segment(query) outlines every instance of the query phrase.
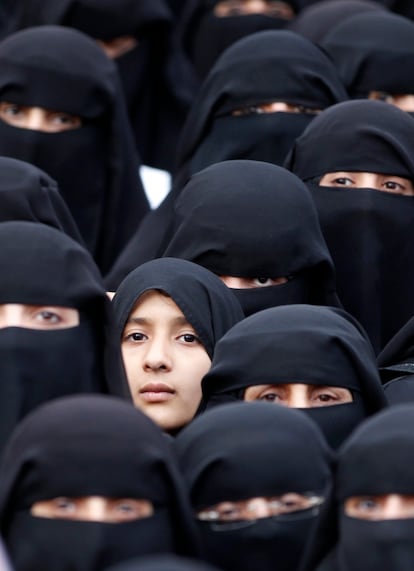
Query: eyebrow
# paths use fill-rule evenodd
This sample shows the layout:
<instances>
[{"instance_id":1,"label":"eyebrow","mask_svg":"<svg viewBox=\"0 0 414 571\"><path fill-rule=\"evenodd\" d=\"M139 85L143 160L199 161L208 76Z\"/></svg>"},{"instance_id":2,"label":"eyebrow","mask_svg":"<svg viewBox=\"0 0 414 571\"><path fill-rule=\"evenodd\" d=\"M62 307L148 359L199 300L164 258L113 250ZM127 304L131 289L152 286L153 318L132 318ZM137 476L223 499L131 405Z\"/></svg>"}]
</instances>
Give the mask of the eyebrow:
<instances>
[{"instance_id":1,"label":"eyebrow","mask_svg":"<svg viewBox=\"0 0 414 571\"><path fill-rule=\"evenodd\" d=\"M131 324L142 325L149 325L153 322L151 318L137 317L130 317L127 321L125 325ZM172 322L173 324L178 326L187 325L194 329L194 328L188 321L185 317L186 316L178 316L174 318L173 318Z\"/></svg>"}]
</instances>

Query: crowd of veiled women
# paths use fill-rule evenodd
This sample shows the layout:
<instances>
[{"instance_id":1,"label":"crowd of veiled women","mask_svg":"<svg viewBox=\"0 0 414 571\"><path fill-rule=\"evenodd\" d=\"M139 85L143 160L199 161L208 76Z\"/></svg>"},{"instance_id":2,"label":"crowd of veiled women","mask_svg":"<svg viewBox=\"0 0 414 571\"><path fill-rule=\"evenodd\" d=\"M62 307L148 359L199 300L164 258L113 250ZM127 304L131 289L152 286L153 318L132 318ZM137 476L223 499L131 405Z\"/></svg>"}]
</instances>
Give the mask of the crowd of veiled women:
<instances>
[{"instance_id":1,"label":"crowd of veiled women","mask_svg":"<svg viewBox=\"0 0 414 571\"><path fill-rule=\"evenodd\" d=\"M414 3L410 0L1 0L0 12L0 571L414 571L414 88Z\"/></svg>"}]
</instances>

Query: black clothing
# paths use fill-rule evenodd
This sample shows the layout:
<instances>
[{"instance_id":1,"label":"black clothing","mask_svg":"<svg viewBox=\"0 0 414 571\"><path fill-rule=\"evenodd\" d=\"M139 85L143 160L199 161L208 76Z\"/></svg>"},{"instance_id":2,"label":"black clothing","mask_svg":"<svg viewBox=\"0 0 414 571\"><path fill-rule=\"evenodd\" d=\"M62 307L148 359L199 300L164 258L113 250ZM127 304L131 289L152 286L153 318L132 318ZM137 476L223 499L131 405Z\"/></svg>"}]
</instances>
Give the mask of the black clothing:
<instances>
[{"instance_id":1,"label":"black clothing","mask_svg":"<svg viewBox=\"0 0 414 571\"><path fill-rule=\"evenodd\" d=\"M217 275L251 278L287 278L287 283L268 287L248 289L234 289L246 315L265 308L290 303L311 303L325 305L339 305L335 290L334 271L331 260L322 236L314 206L305 185L296 177L281 167L267 163L255 161L226 161L212 166L194 175L176 201L173 234L164 255L187 259L205 267Z\"/></svg>"},{"instance_id":2,"label":"black clothing","mask_svg":"<svg viewBox=\"0 0 414 571\"><path fill-rule=\"evenodd\" d=\"M204 268L185 260L165 258L151 261L139 267L128 275L121 284L113 300L113 304L117 327L118 336L120 339L129 316L139 298L146 292L152 290L159 290L171 297L198 335L208 355L212 360L215 345L225 332L244 317L242 310L234 295L218 278Z\"/></svg>"},{"instance_id":3,"label":"black clothing","mask_svg":"<svg viewBox=\"0 0 414 571\"><path fill-rule=\"evenodd\" d=\"M0 44L0 100L26 106L39 106L46 109L66 112L81 118L81 127L56 133L42 132L13 126L0 120L0 154L30 162L43 169L57 181L61 192L91 253L103 273L107 271L149 208L138 174L139 163L135 150L115 66L92 40L79 32L61 27L43 26L22 31L12 35Z\"/></svg>"},{"instance_id":4,"label":"black clothing","mask_svg":"<svg viewBox=\"0 0 414 571\"><path fill-rule=\"evenodd\" d=\"M45 172L30 164L10 158L0 157L0 221L30 221L42 223L60 230L81 244L84 244L78 229L69 210L60 193L56 182L48 176Z\"/></svg>"},{"instance_id":5,"label":"black clothing","mask_svg":"<svg viewBox=\"0 0 414 571\"><path fill-rule=\"evenodd\" d=\"M400 519L389 519L380 521L361 519L345 514L344 503L347 498L358 496L369 497L391 494L414 495L413 481L414 475L413 464L408 460L414 452L414 440L412 428L414 420L414 405L397 406L375 416L361 425L339 451L332 494L322 512L314 535L306 565L302 568L306 571L350 571L356 569L371 571L380 569L396 571L409 571L414 566L413 530L414 518Z\"/></svg>"},{"instance_id":6,"label":"black clothing","mask_svg":"<svg viewBox=\"0 0 414 571\"><path fill-rule=\"evenodd\" d=\"M129 561L125 563L117 565L106 570L107 571L220 571L220 570L204 562L172 555L165 555L161 556L143 557L136 560Z\"/></svg>"},{"instance_id":7,"label":"black clothing","mask_svg":"<svg viewBox=\"0 0 414 571\"><path fill-rule=\"evenodd\" d=\"M217 345L211 368L202 381L203 398L200 410L228 402L243 400L246 388L255 385L272 385L296 383L347 388L353 394L353 402L303 410L318 423L332 447L338 447L358 424L366 417L379 411L386 403L376 365L375 356L365 333L356 321L342 310L304 305L292 305L265 310L249 317L231 329Z\"/></svg>"},{"instance_id":8,"label":"black clothing","mask_svg":"<svg viewBox=\"0 0 414 571\"><path fill-rule=\"evenodd\" d=\"M384 387L387 397L394 404L408 402L414 399L414 391L411 385L414 380L414 318L411 318L396 334L387 344L378 356L378 364L380 371L382 382L387 384Z\"/></svg>"},{"instance_id":9,"label":"black clothing","mask_svg":"<svg viewBox=\"0 0 414 571\"><path fill-rule=\"evenodd\" d=\"M176 449L193 508L197 513L201 510L214 510L214 506L222 502L231 502L256 498L272 498L292 493L323 497L330 480L331 454L319 430L302 414L290 409L257 403L247 405L239 403L222 407L208 412L195 420L176 438ZM310 508L287 514L264 517L251 521L198 521L203 546L208 560L226 571L252 571L269 571L276 568L280 571L294 571L299 568L299 563L318 512L318 508Z\"/></svg>"},{"instance_id":10,"label":"black clothing","mask_svg":"<svg viewBox=\"0 0 414 571\"><path fill-rule=\"evenodd\" d=\"M387 12L381 11L376 13L359 14L345 20L332 28L331 32L327 34L320 44L332 59L349 94L353 98L366 98L371 91L384 92L384 98L388 94L414 94L414 78L406 71L414 65L414 23L405 18Z\"/></svg>"},{"instance_id":11,"label":"black clothing","mask_svg":"<svg viewBox=\"0 0 414 571\"><path fill-rule=\"evenodd\" d=\"M121 358L119 344L114 334L114 326L111 306L95 264L87 251L63 233L42 224L29 222L5 222L0 224L0 304L23 304L41 306L46 310L54 306L74 308L79 312L79 325L60 329L36 329L9 326L0 329L0 364L2 412L0 426L0 447L2 447L10 432L20 419L40 404L60 396L77 393L110 393L130 398Z\"/></svg>"},{"instance_id":12,"label":"black clothing","mask_svg":"<svg viewBox=\"0 0 414 571\"><path fill-rule=\"evenodd\" d=\"M198 86L194 72L179 48L173 29L173 17L165 0L109 0L23 0L24 8L21 24L23 27L40 25L61 25L75 28L96 39L106 41L125 36L134 36L138 41L138 46L114 60L119 71L129 112L129 116L138 149L144 163L155 167L172 170L174 166L175 154L172 150Z\"/></svg>"},{"instance_id":13,"label":"black clothing","mask_svg":"<svg viewBox=\"0 0 414 571\"><path fill-rule=\"evenodd\" d=\"M369 13L386 10L385 6L370 0L328 0L321 0L303 10L287 27L292 31L298 33L317 44L324 40L325 36L329 34L332 29L341 23L357 14Z\"/></svg>"},{"instance_id":14,"label":"black clothing","mask_svg":"<svg viewBox=\"0 0 414 571\"><path fill-rule=\"evenodd\" d=\"M259 13L237 16L219 17L215 15L214 9L220 0L186 0L179 26L179 33L182 44L189 58L192 62L199 78L204 79L220 55L229 47L237 41L244 37L260 31L285 28L289 21L285 18L264 15ZM289 2L293 6L294 2Z\"/></svg>"},{"instance_id":15,"label":"black clothing","mask_svg":"<svg viewBox=\"0 0 414 571\"><path fill-rule=\"evenodd\" d=\"M169 242L175 200L192 174L214 163L232 159L251 159L281 164L296 138L315 116L309 113L255 113L244 116L231 116L233 110L276 101L286 102L316 109L320 109L346 99L346 94L333 65L321 51L306 40L290 32L269 31L259 33L239 41L225 52L217 62L200 90L184 127L179 148L178 170L173 189L156 211L150 213L117 261L108 279L108 286L116 287L127 273L139 264L162 255Z\"/></svg>"},{"instance_id":16,"label":"black clothing","mask_svg":"<svg viewBox=\"0 0 414 571\"><path fill-rule=\"evenodd\" d=\"M41 567L50 571L69 569L76 571L97 571L119 562L143 555L174 552L192 555L198 555L198 546L190 510L169 442L155 424L132 405L113 398L98 396L66 397L43 406L24 420L11 437L0 470L0 526L17 571L27 571ZM153 507L153 515L123 523L108 523L49 518L32 515L30 509L37 502L61 497L72 498L83 498L95 496L113 499L127 498L149 500Z\"/></svg>"},{"instance_id":17,"label":"black clothing","mask_svg":"<svg viewBox=\"0 0 414 571\"><path fill-rule=\"evenodd\" d=\"M414 275L407 271L414 256L413 224L414 220L414 198L371 189L340 187L320 187L317 182L324 174L341 171L380 173L414 180L414 121L408 114L391 105L376 101L351 101L334 106L319 115L297 141L286 163L288 168L308 184L317 208L322 229L335 265L339 296L346 310L356 317L367 331L377 353L414 313Z\"/></svg>"}]
</instances>

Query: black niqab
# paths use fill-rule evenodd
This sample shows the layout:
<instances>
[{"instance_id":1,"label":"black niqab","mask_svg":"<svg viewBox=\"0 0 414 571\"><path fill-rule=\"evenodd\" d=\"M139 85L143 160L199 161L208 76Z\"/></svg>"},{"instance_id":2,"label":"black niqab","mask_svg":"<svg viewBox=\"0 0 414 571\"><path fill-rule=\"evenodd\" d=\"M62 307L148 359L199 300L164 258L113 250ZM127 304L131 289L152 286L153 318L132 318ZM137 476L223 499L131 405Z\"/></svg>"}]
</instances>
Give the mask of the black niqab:
<instances>
[{"instance_id":1,"label":"black niqab","mask_svg":"<svg viewBox=\"0 0 414 571\"><path fill-rule=\"evenodd\" d=\"M414 23L403 17L387 12L381 11L362 14L346 19L332 29L330 33L326 35L321 44L323 48L332 59L349 94L353 98L362 98L367 97L371 91L379 91L388 94L414 94L414 78L406 71L414 66Z\"/></svg>"},{"instance_id":2,"label":"black niqab","mask_svg":"<svg viewBox=\"0 0 414 571\"><path fill-rule=\"evenodd\" d=\"M0 44L0 100L26 106L38 106L79 116L83 122L80 128L57 133L47 133L19 128L0 121L0 154L33 163L55 179L87 245L102 272L107 272L114 260L130 237L149 208L138 174L139 161L136 155L122 94L115 66L91 39L77 31L53 26L41 26L13 34Z\"/></svg>"},{"instance_id":3,"label":"black niqab","mask_svg":"<svg viewBox=\"0 0 414 571\"><path fill-rule=\"evenodd\" d=\"M42 403L64 395L79 393L109 393L130 398L121 358L119 344L114 334L112 308L98 271L89 253L77 243L63 233L42 224L29 222L5 222L0 224L0 265L2 278L0 282L0 303L68 307L77 309L80 317L78 326L55 330L41 330L10 326L0 329L0 364L2 413L0 427L0 446L2 447L11 430L22 417Z\"/></svg>"},{"instance_id":4,"label":"black niqab","mask_svg":"<svg viewBox=\"0 0 414 571\"><path fill-rule=\"evenodd\" d=\"M161 556L142 557L136 560L126 562L107 569L107 571L220 571L220 570L204 562L172 555L159 555Z\"/></svg>"},{"instance_id":5,"label":"black niqab","mask_svg":"<svg viewBox=\"0 0 414 571\"><path fill-rule=\"evenodd\" d=\"M1 529L17 571L27 571L41 566L50 571L69 569L76 571L96 571L119 562L143 555L173 552L197 556L198 545L189 506L169 443L161 431L146 416L131 405L110 397L84 396L80 397L68 397L42 407L24 420L10 439L1 469L0 500L0 515ZM84 498L90 496L142 499L151 501L154 511L152 516L119 524L42 518L31 515L30 509L36 502L62 497Z\"/></svg>"},{"instance_id":6,"label":"black niqab","mask_svg":"<svg viewBox=\"0 0 414 571\"><path fill-rule=\"evenodd\" d=\"M230 502L255 498L268 498L290 493L307 494L323 496L330 479L331 454L321 433L311 421L296 411L282 407L274 407L261 403L245 405L239 403L221 407L198 418L179 435L175 442L181 467L194 511L210 508L221 502ZM252 521L238 521L228 525L218 522L198 521L202 542L209 561L227 571L273 570L277 561L277 569L281 571L295 571L298 567L311 530L315 522L317 510L309 509L301 512L263 518Z\"/></svg>"},{"instance_id":7,"label":"black niqab","mask_svg":"<svg viewBox=\"0 0 414 571\"><path fill-rule=\"evenodd\" d=\"M113 300L113 304L117 326L118 336L121 337L127 320L137 301L145 292L152 290L159 290L171 297L197 333L210 359L213 357L215 345L225 332L244 317L241 307L232 292L222 283L220 279L204 268L185 260L169 258L162 258L145 263L129 274L120 286Z\"/></svg>"},{"instance_id":8,"label":"black niqab","mask_svg":"<svg viewBox=\"0 0 414 571\"><path fill-rule=\"evenodd\" d=\"M191 66L183 54L175 37L172 14L165 0L110 0L23 0L24 7L21 25L25 27L39 25L59 25L75 28L96 39L106 41L125 36L134 36L138 41L138 45L130 51L115 59L124 90L131 124L138 149L144 163L154 167L173 170L175 155L172 151L197 87L197 82Z\"/></svg>"},{"instance_id":9,"label":"black niqab","mask_svg":"<svg viewBox=\"0 0 414 571\"><path fill-rule=\"evenodd\" d=\"M58 189L57 183L43 171L28 163L9 158L0 157L0 221L28 221L39 222L55 228L63 232L78 242L83 245L83 241L71 214Z\"/></svg>"},{"instance_id":10,"label":"black niqab","mask_svg":"<svg viewBox=\"0 0 414 571\"><path fill-rule=\"evenodd\" d=\"M202 381L203 398L201 410L227 402L243 399L246 388L252 385L297 383L348 388L353 396L354 402L303 410L318 423L332 447L338 447L358 424L366 417L379 411L386 403L376 365L375 356L365 333L356 321L342 310L304 305L292 305L265 310L249 317L231 329L217 345L211 368Z\"/></svg>"},{"instance_id":11,"label":"black niqab","mask_svg":"<svg viewBox=\"0 0 414 571\"><path fill-rule=\"evenodd\" d=\"M298 33L315 43L320 43L331 30L345 20L359 14L371 12L383 11L387 8L374 1L368 0L328 0L321 0L303 10L288 26L291 31Z\"/></svg>"},{"instance_id":12,"label":"black niqab","mask_svg":"<svg viewBox=\"0 0 414 571\"><path fill-rule=\"evenodd\" d=\"M234 289L246 315L265 308L290 303L312 303L324 305L338 305L335 289L334 272L330 257L321 234L314 206L305 186L282 167L257 161L226 161L212 166L194 175L176 201L173 235L164 255L187 259L205 267L217 275L251 278L268 278L287 277L287 283L260 288L246 289Z\"/></svg>"},{"instance_id":13,"label":"black niqab","mask_svg":"<svg viewBox=\"0 0 414 571\"><path fill-rule=\"evenodd\" d=\"M372 189L321 187L314 181L327 173L342 171L380 173L414 180L414 123L412 117L394 106L378 101L353 101L339 104L330 108L317 117L297 141L286 164L288 168L308 184L317 208L322 229L335 265L338 293L345 309L357 318L367 331L375 349L378 353L414 313L414 299L412 295L414 278L409 271L414 254L413 226L414 216L414 197L397 195Z\"/></svg>"},{"instance_id":14,"label":"black niqab","mask_svg":"<svg viewBox=\"0 0 414 571\"><path fill-rule=\"evenodd\" d=\"M413 518L371 521L349 516L344 513L343 503L347 498L357 496L383 496L389 494L414 495L414 475L413 464L407 461L414 452L414 440L412 428L414 421L414 405L397 406L375 416L362 424L340 450L335 471L333 493L321 515L307 562L303 569L309 571L317 569L322 571L350 571L357 568L372 571L380 569L408 571L414 566L414 552L412 540L414 522ZM326 561L318 566L322 559Z\"/></svg>"}]
</instances>

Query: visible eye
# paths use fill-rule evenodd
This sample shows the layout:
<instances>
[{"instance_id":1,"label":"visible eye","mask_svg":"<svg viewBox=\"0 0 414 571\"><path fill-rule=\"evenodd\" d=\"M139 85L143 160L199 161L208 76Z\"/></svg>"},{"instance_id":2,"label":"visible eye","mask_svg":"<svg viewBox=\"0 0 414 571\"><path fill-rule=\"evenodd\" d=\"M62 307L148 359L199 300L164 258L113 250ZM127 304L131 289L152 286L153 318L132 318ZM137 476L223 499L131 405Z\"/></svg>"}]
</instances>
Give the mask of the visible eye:
<instances>
[{"instance_id":1,"label":"visible eye","mask_svg":"<svg viewBox=\"0 0 414 571\"><path fill-rule=\"evenodd\" d=\"M334 178L332 181L332 186L352 186L354 185L354 181L352 179L345 177L337 177L339 178Z\"/></svg>"},{"instance_id":2,"label":"visible eye","mask_svg":"<svg viewBox=\"0 0 414 571\"><path fill-rule=\"evenodd\" d=\"M68 498L63 497L59 497L54 500L54 507L56 511L61 512L68 513L72 513L76 511L76 503Z\"/></svg>"},{"instance_id":3,"label":"visible eye","mask_svg":"<svg viewBox=\"0 0 414 571\"><path fill-rule=\"evenodd\" d=\"M143 341L148 340L148 335L147 337L144 333L138 332L132 332L127 334L126 334L123 340L124 341L129 341L134 343L138 343Z\"/></svg>"},{"instance_id":4,"label":"visible eye","mask_svg":"<svg viewBox=\"0 0 414 571\"><path fill-rule=\"evenodd\" d=\"M328 403L329 402L338 400L338 398L334 395L327 393L322 393L315 396L315 400L318 400L324 403Z\"/></svg>"},{"instance_id":5,"label":"visible eye","mask_svg":"<svg viewBox=\"0 0 414 571\"><path fill-rule=\"evenodd\" d=\"M233 521L237 519L240 519L241 515L241 511L237 505L228 504L230 505L218 506L217 511L218 515L218 519L222 521Z\"/></svg>"},{"instance_id":6,"label":"visible eye","mask_svg":"<svg viewBox=\"0 0 414 571\"><path fill-rule=\"evenodd\" d=\"M186 344L200 344L201 342L199 338L194 334L190 333L186 333L177 337L178 340L183 342Z\"/></svg>"},{"instance_id":7,"label":"visible eye","mask_svg":"<svg viewBox=\"0 0 414 571\"><path fill-rule=\"evenodd\" d=\"M247 107L246 107L234 110L231 113L232 116L245 116L265 113L264 109L260 106L249 106Z\"/></svg>"},{"instance_id":8,"label":"visible eye","mask_svg":"<svg viewBox=\"0 0 414 571\"><path fill-rule=\"evenodd\" d=\"M400 190L404 191L405 190L405 186L395 181L390 180L383 183L383 186L388 190Z\"/></svg>"},{"instance_id":9,"label":"visible eye","mask_svg":"<svg viewBox=\"0 0 414 571\"><path fill-rule=\"evenodd\" d=\"M60 112L50 112L48 117L49 121L56 124L60 126L64 126L71 129L80 127L82 124L80 117L72 115L68 113Z\"/></svg>"},{"instance_id":10,"label":"visible eye","mask_svg":"<svg viewBox=\"0 0 414 571\"><path fill-rule=\"evenodd\" d=\"M16 104L5 102L1 102L0 105L0 115L2 114L4 115L11 116L15 117L22 113L23 113L26 108L24 106Z\"/></svg>"},{"instance_id":11,"label":"visible eye","mask_svg":"<svg viewBox=\"0 0 414 571\"><path fill-rule=\"evenodd\" d=\"M46 324L50 325L54 325L62 322L63 321L61 317L61 316L54 312L47 310L42 310L35 314L33 318L37 321L40 321Z\"/></svg>"},{"instance_id":12,"label":"visible eye","mask_svg":"<svg viewBox=\"0 0 414 571\"><path fill-rule=\"evenodd\" d=\"M280 395L279 395L275 393L265 393L267 394L260 395L259 399L256 400L259 400L267 402L273 402L280 401L281 399Z\"/></svg>"}]
</instances>

